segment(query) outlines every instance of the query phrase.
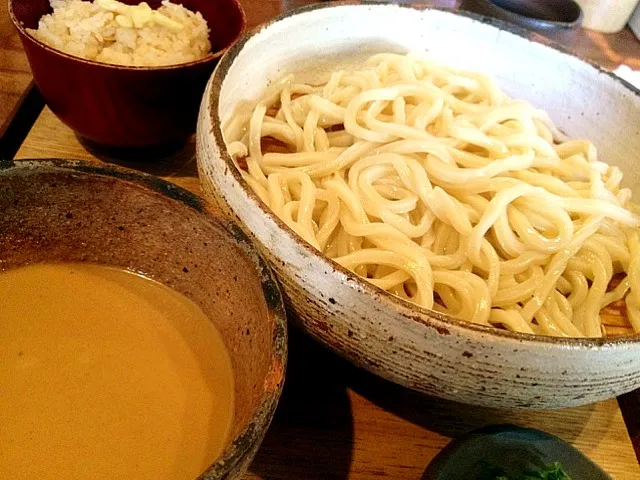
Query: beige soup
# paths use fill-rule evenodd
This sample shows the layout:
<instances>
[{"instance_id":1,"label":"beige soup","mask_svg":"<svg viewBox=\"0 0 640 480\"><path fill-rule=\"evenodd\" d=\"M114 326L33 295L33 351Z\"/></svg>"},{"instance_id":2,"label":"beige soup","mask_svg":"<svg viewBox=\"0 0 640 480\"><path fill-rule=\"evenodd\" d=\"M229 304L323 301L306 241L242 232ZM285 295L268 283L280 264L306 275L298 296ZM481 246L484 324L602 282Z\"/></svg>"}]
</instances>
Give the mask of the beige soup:
<instances>
[{"instance_id":1,"label":"beige soup","mask_svg":"<svg viewBox=\"0 0 640 480\"><path fill-rule=\"evenodd\" d=\"M30 266L0 273L0 479L72 480L77 479L194 480L222 452L229 430L233 412L233 378L230 360L217 330L193 302L159 283L119 269L91 265L62 264Z\"/></svg>"}]
</instances>

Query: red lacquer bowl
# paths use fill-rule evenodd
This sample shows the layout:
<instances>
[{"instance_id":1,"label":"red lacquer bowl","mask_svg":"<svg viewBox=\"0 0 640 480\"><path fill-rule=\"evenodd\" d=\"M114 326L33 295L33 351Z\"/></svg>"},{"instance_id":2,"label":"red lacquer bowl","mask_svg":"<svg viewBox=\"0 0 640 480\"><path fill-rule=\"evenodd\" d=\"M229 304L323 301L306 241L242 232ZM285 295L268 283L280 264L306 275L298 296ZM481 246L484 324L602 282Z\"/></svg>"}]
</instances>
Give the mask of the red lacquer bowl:
<instances>
[{"instance_id":1,"label":"red lacquer bowl","mask_svg":"<svg viewBox=\"0 0 640 480\"><path fill-rule=\"evenodd\" d=\"M199 11L208 22L213 53L198 61L166 67L131 67L105 64L86 60L57 51L36 40L26 32L25 28L37 28L39 18L52 11L48 0L10 0L10 15L19 32L36 83L50 109L67 125L81 136L99 144L114 147L147 147L182 142L195 132L198 110L205 85L223 52L239 37L245 26L244 13L237 0L179 0L181 4L193 11ZM160 0L146 0L154 8L160 4ZM124 0L131 5L139 1Z\"/></svg>"}]
</instances>

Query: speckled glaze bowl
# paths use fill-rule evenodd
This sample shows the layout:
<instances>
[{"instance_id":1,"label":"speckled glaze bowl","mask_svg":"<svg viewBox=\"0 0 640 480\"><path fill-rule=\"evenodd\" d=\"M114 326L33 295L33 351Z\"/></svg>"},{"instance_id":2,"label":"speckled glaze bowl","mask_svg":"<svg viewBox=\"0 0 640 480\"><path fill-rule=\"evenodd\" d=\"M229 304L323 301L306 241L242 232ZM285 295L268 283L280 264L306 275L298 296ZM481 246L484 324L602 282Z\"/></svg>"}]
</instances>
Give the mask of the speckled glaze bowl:
<instances>
[{"instance_id":1,"label":"speckled glaze bowl","mask_svg":"<svg viewBox=\"0 0 640 480\"><path fill-rule=\"evenodd\" d=\"M200 476L199 480L240 479L258 448L273 416L283 384L287 351L286 320L280 290L271 272L247 237L234 224L221 221L211 213L203 200L176 186L157 178L123 169L105 168L81 162L47 161L0 162L0 271L37 262L69 261L111 265L141 272L183 294L198 304L220 331L231 358L235 379L235 408L233 424L228 444L221 457Z\"/></svg>"},{"instance_id":2,"label":"speckled glaze bowl","mask_svg":"<svg viewBox=\"0 0 640 480\"><path fill-rule=\"evenodd\" d=\"M379 4L319 5L289 13L245 36L225 54L207 88L200 115L198 134L198 163L204 192L256 240L281 281L289 305L296 311L301 326L315 338L358 365L388 379L425 393L470 404L531 409L567 407L607 399L640 386L640 337L608 339L561 339L517 334L467 323L411 304L374 287L317 252L276 217L246 185L228 154L220 124L242 100L257 100L269 83L291 72L299 72L312 83L316 75L337 69L348 58L361 59L373 53L388 51L428 50L431 55L447 64L490 74L510 95L527 99L549 112L556 123L570 135L591 138L599 148L601 158L624 169L628 186L640 187L640 173L635 163L640 149L640 96L622 81L584 61L542 43L542 38L511 25L473 15L435 9Z\"/></svg>"}]
</instances>

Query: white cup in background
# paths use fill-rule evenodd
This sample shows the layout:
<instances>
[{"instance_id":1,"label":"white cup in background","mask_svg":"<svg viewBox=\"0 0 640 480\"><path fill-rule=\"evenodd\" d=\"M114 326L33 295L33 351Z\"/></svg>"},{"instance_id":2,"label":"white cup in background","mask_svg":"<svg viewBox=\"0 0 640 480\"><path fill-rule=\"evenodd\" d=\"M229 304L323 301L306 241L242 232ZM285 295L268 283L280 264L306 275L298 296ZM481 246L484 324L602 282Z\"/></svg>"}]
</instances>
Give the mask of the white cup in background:
<instances>
[{"instance_id":1,"label":"white cup in background","mask_svg":"<svg viewBox=\"0 0 640 480\"><path fill-rule=\"evenodd\" d=\"M584 17L582 26L586 28L604 33L614 33L618 32L624 28L637 4L639 0L575 0L583 8Z\"/></svg>"}]
</instances>

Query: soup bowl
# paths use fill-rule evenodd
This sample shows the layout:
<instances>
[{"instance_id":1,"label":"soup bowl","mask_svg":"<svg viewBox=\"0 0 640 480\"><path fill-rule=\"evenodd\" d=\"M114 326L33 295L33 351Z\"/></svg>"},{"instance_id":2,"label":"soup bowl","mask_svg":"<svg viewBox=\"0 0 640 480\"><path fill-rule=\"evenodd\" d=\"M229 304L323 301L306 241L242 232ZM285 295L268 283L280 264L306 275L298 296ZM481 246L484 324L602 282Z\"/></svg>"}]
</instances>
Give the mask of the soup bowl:
<instances>
[{"instance_id":1,"label":"soup bowl","mask_svg":"<svg viewBox=\"0 0 640 480\"><path fill-rule=\"evenodd\" d=\"M287 352L286 318L279 288L270 270L247 237L232 223L222 221L211 213L203 200L181 188L157 178L119 168L105 168L87 163L56 160L39 160L0 163L0 271L43 262L77 262L113 266L141 273L171 288L196 303L219 331L229 354L234 375L235 408L230 432L223 454L197 478L209 480L240 478L256 452L273 416L283 384Z\"/></svg>"},{"instance_id":2,"label":"soup bowl","mask_svg":"<svg viewBox=\"0 0 640 480\"><path fill-rule=\"evenodd\" d=\"M549 112L554 122L569 135L592 139L607 162L622 167L628 186L638 190L640 175L634 161L640 148L640 96L624 82L589 63L548 45L546 40L512 25L470 14L436 9L377 4L322 4L291 12L243 37L225 54L207 87L201 108L197 138L199 173L205 193L257 241L281 282L288 305L296 312L301 328L342 356L387 379L425 393L465 403L527 409L568 407L610 398L640 386L640 337L632 336L596 339L556 338L519 334L466 322L414 305L375 287L318 252L275 216L244 181L227 150L221 124L244 101L256 101L271 83L293 71L312 84L322 75L379 52L428 51L431 57L456 67L490 74L509 95L528 100Z\"/></svg>"},{"instance_id":3,"label":"soup bowl","mask_svg":"<svg viewBox=\"0 0 640 480\"><path fill-rule=\"evenodd\" d=\"M237 0L185 0L180 2L184 7L202 14L210 29L209 37L213 51L200 60L176 65L145 67L115 65L96 62L69 55L46 45L29 34L26 29L37 29L40 18L52 11L48 0L10 0L9 5L10 16L19 33L36 84L49 108L68 126L80 136L103 146L127 148L144 148L180 144L195 132L199 105L206 83L223 52L238 38L245 26L244 12ZM160 5L161 0L148 0L149 5L154 8ZM124 0L128 4L139 4L134 0Z\"/></svg>"}]
</instances>

